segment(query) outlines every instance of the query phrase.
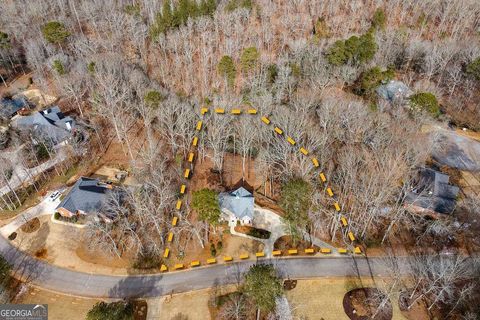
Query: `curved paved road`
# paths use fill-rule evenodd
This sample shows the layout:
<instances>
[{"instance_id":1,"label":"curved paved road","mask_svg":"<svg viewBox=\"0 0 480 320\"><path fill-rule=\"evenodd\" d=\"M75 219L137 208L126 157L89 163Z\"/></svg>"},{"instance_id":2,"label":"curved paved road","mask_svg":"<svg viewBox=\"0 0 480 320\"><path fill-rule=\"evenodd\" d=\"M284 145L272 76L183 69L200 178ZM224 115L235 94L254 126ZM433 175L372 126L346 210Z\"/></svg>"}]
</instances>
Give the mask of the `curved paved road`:
<instances>
[{"instance_id":1,"label":"curved paved road","mask_svg":"<svg viewBox=\"0 0 480 320\"><path fill-rule=\"evenodd\" d=\"M211 287L218 285L231 284L240 282L241 276L255 261L244 261L226 265L222 264L183 271L151 275L116 276L83 273L54 266L34 258L16 249L4 238L0 236L0 253L15 266L15 275L37 286L56 291L80 296L120 298L131 297L151 297ZM386 267L379 263L379 258L368 259L356 257L326 258L304 258L267 259L261 259L265 263L273 263L283 277L297 278L326 276L387 275ZM400 258L402 268L406 267L408 261L404 258Z\"/></svg>"}]
</instances>

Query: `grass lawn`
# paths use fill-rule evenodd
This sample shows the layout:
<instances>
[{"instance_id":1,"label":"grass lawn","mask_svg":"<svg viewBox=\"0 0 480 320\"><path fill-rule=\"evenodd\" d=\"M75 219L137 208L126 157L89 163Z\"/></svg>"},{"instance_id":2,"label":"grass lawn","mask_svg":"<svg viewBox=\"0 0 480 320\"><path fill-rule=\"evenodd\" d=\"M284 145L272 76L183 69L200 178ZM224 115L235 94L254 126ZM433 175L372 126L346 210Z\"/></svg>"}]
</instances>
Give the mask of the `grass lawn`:
<instances>
[{"instance_id":1,"label":"grass lawn","mask_svg":"<svg viewBox=\"0 0 480 320\"><path fill-rule=\"evenodd\" d=\"M286 296L291 305L292 309L295 309L294 314L305 319L344 320L349 320L343 309L343 300L345 293L359 286L374 286L371 278L362 278L361 282L355 278L334 277L336 278L322 278L302 280L298 280L296 288L286 292ZM393 309L393 320L402 320L406 319L399 310L397 301L398 297L391 297Z\"/></svg>"}]
</instances>

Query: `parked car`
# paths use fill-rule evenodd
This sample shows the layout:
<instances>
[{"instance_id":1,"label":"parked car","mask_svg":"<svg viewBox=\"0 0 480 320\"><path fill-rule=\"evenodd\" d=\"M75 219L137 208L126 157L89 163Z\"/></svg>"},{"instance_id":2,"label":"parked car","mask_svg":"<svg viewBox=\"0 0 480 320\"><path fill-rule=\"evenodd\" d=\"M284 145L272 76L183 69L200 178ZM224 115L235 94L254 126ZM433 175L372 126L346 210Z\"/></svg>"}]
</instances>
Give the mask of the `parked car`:
<instances>
[{"instance_id":1,"label":"parked car","mask_svg":"<svg viewBox=\"0 0 480 320\"><path fill-rule=\"evenodd\" d=\"M54 201L55 200L60 196L60 192L58 191L56 191L52 193L49 197L50 201Z\"/></svg>"}]
</instances>

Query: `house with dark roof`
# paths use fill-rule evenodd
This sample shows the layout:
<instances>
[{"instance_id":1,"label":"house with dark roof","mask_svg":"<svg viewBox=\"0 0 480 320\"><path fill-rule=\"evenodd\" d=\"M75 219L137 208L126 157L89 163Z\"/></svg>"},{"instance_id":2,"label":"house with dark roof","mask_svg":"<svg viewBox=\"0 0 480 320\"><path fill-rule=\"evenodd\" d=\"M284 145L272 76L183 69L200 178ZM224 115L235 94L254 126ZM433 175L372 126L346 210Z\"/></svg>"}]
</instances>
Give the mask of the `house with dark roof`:
<instances>
[{"instance_id":1,"label":"house with dark roof","mask_svg":"<svg viewBox=\"0 0 480 320\"><path fill-rule=\"evenodd\" d=\"M405 201L409 206L409 208L421 213L430 213L451 214L454 210L456 206L456 199L459 192L459 187L450 184L448 175L429 168L423 168L419 170L418 175L411 190L406 195Z\"/></svg>"},{"instance_id":2,"label":"house with dark roof","mask_svg":"<svg viewBox=\"0 0 480 320\"><path fill-rule=\"evenodd\" d=\"M254 198L252 193L243 187L241 187L229 192L224 192L219 194L219 204L222 214L222 219L228 221L230 225L236 225L238 221L242 225L251 225L253 221L254 205Z\"/></svg>"},{"instance_id":3,"label":"house with dark roof","mask_svg":"<svg viewBox=\"0 0 480 320\"><path fill-rule=\"evenodd\" d=\"M0 118L4 120L9 120L22 110L25 110L30 108L30 106L26 98L22 96L19 96L15 98L4 98L0 100Z\"/></svg>"},{"instance_id":4,"label":"house with dark roof","mask_svg":"<svg viewBox=\"0 0 480 320\"><path fill-rule=\"evenodd\" d=\"M73 135L75 128L75 121L69 116L65 116L60 110L59 106L56 106L34 113L28 116L20 116L13 119L12 124L13 127L21 131L30 131L34 142L40 138L51 142L55 145L63 143L68 143L69 140Z\"/></svg>"},{"instance_id":5,"label":"house with dark roof","mask_svg":"<svg viewBox=\"0 0 480 320\"><path fill-rule=\"evenodd\" d=\"M73 186L68 193L62 200L54 212L58 212L62 216L71 218L70 217L81 215L98 214L101 210L109 193L112 192L112 185L104 183L97 179L81 177Z\"/></svg>"}]
</instances>

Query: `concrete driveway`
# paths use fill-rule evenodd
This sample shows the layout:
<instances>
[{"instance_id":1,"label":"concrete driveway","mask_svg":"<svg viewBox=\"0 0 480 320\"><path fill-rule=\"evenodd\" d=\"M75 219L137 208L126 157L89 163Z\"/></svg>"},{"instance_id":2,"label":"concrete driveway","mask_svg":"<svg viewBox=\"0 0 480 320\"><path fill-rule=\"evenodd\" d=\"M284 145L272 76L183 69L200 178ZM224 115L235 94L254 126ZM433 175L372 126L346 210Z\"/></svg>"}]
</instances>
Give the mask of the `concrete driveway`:
<instances>
[{"instance_id":1,"label":"concrete driveway","mask_svg":"<svg viewBox=\"0 0 480 320\"><path fill-rule=\"evenodd\" d=\"M49 196L54 192L51 192L37 205L26 210L17 216L11 221L0 229L0 233L2 236L7 238L10 234L14 232L24 224L37 217L44 215L49 215L54 213L55 208L59 205L60 201L61 191L57 198L53 200Z\"/></svg>"},{"instance_id":2,"label":"concrete driveway","mask_svg":"<svg viewBox=\"0 0 480 320\"><path fill-rule=\"evenodd\" d=\"M241 233L235 231L235 226L230 226L230 234L258 241L264 243L264 252L267 257L272 257L272 252L274 249L274 244L277 239L283 236L290 234L285 224L282 220L280 216L271 210L255 206L254 208L253 221L252 226L256 228L263 229L269 231L271 234L269 239L260 239ZM338 253L335 247L317 238L310 236L307 232L303 232L303 237L308 241L310 241L315 245L319 247L332 249L332 255L337 255Z\"/></svg>"}]
</instances>

